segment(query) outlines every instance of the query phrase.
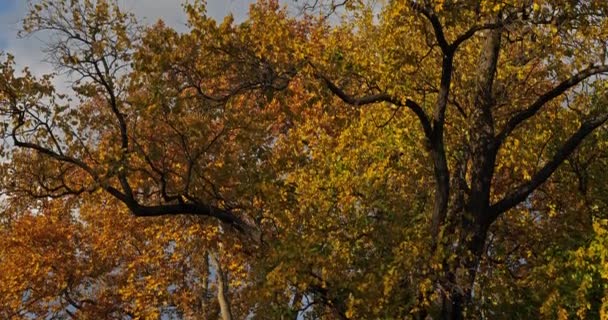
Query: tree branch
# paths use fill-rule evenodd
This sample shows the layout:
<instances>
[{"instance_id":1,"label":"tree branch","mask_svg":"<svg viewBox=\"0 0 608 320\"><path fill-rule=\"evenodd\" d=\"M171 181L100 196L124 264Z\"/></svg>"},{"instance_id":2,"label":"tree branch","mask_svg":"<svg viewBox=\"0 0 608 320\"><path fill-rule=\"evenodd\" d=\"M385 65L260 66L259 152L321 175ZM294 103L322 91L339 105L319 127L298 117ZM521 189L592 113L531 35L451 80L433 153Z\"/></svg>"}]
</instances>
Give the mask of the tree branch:
<instances>
[{"instance_id":1,"label":"tree branch","mask_svg":"<svg viewBox=\"0 0 608 320\"><path fill-rule=\"evenodd\" d=\"M542 95L528 107L518 113L509 120L497 137L498 145L502 144L509 135L522 123L526 120L532 117L547 103L560 96L565 92L591 76L608 72L608 65L604 65L600 66L591 66L573 75L560 83L555 87Z\"/></svg>"},{"instance_id":2,"label":"tree branch","mask_svg":"<svg viewBox=\"0 0 608 320\"><path fill-rule=\"evenodd\" d=\"M579 128L561 147L549 162L533 176L531 180L519 186L511 193L490 207L489 223L493 222L500 214L514 207L527 199L530 194L547 180L556 170L574 151L589 134L608 120L608 112L590 119L581 124Z\"/></svg>"},{"instance_id":3,"label":"tree branch","mask_svg":"<svg viewBox=\"0 0 608 320\"><path fill-rule=\"evenodd\" d=\"M244 233L252 238L257 239L254 228L249 226L243 221L232 213L226 210L211 205L203 204L196 202L150 206L144 206L137 202L132 193L125 193L103 182L101 188L105 190L111 195L126 205L134 215L144 217L149 217L169 215L179 215L184 214L213 217L233 227L237 230ZM60 162L73 164L87 172L96 182L102 182L94 170L81 160L64 155L36 144L19 140L17 132L23 122L21 121L12 131L11 133L15 146L33 150L37 152L48 156Z\"/></svg>"},{"instance_id":4,"label":"tree branch","mask_svg":"<svg viewBox=\"0 0 608 320\"><path fill-rule=\"evenodd\" d=\"M239 231L256 241L260 240L260 236L255 228L246 223L241 219L228 210L225 210L215 206L196 202L157 205L151 206L142 205L133 198L125 194L112 186L106 186L104 189L118 200L124 203L135 216L142 217L151 217L168 216L183 215L206 216L215 218Z\"/></svg>"},{"instance_id":5,"label":"tree branch","mask_svg":"<svg viewBox=\"0 0 608 320\"><path fill-rule=\"evenodd\" d=\"M435 34L436 39L445 56L449 53L453 51L451 45L447 41L440 21L436 14L431 9L426 6L416 2L410 0L410 4L413 9L421 14L428 19L431 24Z\"/></svg>"},{"instance_id":6,"label":"tree branch","mask_svg":"<svg viewBox=\"0 0 608 320\"><path fill-rule=\"evenodd\" d=\"M469 29L464 33L459 36L451 45L455 51L462 43L474 36L477 32L485 30L496 29L501 27L505 25L502 21L497 23L488 23L474 26Z\"/></svg>"},{"instance_id":7,"label":"tree branch","mask_svg":"<svg viewBox=\"0 0 608 320\"><path fill-rule=\"evenodd\" d=\"M454 51L464 42L474 36L477 32L487 30L493 30L501 28L506 26L513 22L517 19L517 15L520 11L513 11L508 16L501 20L496 22L492 22L481 24L477 24L473 26L465 32L456 38L456 39L451 45Z\"/></svg>"},{"instance_id":8,"label":"tree branch","mask_svg":"<svg viewBox=\"0 0 608 320\"><path fill-rule=\"evenodd\" d=\"M393 97L385 93L374 94L357 98L350 95L340 88L324 75L317 73L316 76L324 81L330 91L340 98L341 100L350 105L357 106L362 106L373 103L386 102L401 107L406 107L413 111L418 118L422 126L427 139L432 139L433 131L430 121L428 117L420 105L410 99L406 99L405 104Z\"/></svg>"},{"instance_id":9,"label":"tree branch","mask_svg":"<svg viewBox=\"0 0 608 320\"><path fill-rule=\"evenodd\" d=\"M447 215L450 192L450 173L445 150L444 137L445 116L449 97L452 77L454 52L450 49L449 51L444 53L441 75L440 86L434 112L433 127L432 136L430 140L431 150L431 156L433 160L435 181L436 182L435 203L431 225L431 232L435 242Z\"/></svg>"}]
</instances>

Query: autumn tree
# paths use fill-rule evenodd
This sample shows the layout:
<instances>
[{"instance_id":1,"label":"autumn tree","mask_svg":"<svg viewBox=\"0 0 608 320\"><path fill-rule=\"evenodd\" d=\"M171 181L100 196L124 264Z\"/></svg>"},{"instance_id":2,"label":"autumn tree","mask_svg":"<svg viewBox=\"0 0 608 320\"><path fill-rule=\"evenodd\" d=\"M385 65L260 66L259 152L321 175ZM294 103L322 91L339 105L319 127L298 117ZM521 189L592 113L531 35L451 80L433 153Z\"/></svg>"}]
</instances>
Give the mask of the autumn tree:
<instances>
[{"instance_id":1,"label":"autumn tree","mask_svg":"<svg viewBox=\"0 0 608 320\"><path fill-rule=\"evenodd\" d=\"M203 289L211 271L216 274L218 302L224 320L236 317L280 318L285 316L317 318L416 318L605 317L608 304L605 267L606 203L603 166L606 161L607 81L608 3L598 0L576 1L387 1L381 5L359 1L309 1L296 16L274 1L261 1L250 8L248 20L236 24L229 15L221 24L207 16L203 0L188 4L189 32L179 33L161 23L143 28L113 1L39 1L24 20L24 35L45 31L54 34L48 53L57 70L71 75L73 94L56 93L51 76L35 77L30 71L15 72L13 56L4 55L0 71L0 108L3 118L4 157L2 189L7 195L7 233L16 232L19 244L26 240L22 226L45 224L55 228L40 238L55 236L71 252L79 251L70 233L95 234L85 227L128 212L137 217L164 217L168 238L145 243L146 231L138 236L157 258L138 261L147 272L110 280L128 287L121 298L131 316L141 316L177 295L177 277L160 277L165 271L188 261L184 255L165 262L181 246L197 257L203 276L188 277ZM27 287L17 286L15 279L40 279L50 274L69 279L81 277L27 265L26 273L10 279L13 304L20 305L19 295L30 294ZM141 277L159 277L155 297L134 295ZM111 275L127 263L113 260L96 277ZM185 309L195 287L185 285L179 309ZM74 264L86 269L81 255L73 253ZM229 274L244 281L231 290ZM0 250L2 262L15 253ZM44 244L29 242L20 246L33 247ZM57 253L54 259L68 259Z\"/></svg>"}]
</instances>

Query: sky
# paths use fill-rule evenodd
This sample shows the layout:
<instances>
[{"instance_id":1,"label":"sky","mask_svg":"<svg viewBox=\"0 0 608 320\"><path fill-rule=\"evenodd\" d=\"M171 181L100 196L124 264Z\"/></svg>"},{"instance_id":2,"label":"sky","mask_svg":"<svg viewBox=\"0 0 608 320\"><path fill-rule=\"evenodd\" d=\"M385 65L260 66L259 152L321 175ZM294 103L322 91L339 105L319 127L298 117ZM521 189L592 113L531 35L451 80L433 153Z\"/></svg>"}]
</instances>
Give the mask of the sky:
<instances>
[{"instance_id":1,"label":"sky","mask_svg":"<svg viewBox=\"0 0 608 320\"><path fill-rule=\"evenodd\" d=\"M42 50L45 41L40 35L21 39L16 35L20 28L20 22L26 14L28 3L36 0L0 0L0 52L8 52L15 56L18 69L28 65L33 73L39 75L52 72L52 67L43 61L44 57ZM187 19L182 9L183 0L118 0L122 7L128 11L134 12L140 21L151 24L161 19L168 25L180 31L185 31ZM207 6L208 14L218 20L222 20L227 14L232 13L237 21L242 21L246 16L251 0L207 0Z\"/></svg>"}]
</instances>

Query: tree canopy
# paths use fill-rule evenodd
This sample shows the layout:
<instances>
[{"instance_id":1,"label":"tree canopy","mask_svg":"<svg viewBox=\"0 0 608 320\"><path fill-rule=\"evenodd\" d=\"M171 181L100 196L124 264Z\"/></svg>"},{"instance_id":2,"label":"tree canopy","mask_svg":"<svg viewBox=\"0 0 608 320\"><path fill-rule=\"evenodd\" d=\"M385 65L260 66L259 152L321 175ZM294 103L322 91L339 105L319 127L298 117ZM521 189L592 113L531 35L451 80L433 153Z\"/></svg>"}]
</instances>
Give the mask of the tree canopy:
<instances>
[{"instance_id":1,"label":"tree canopy","mask_svg":"<svg viewBox=\"0 0 608 320\"><path fill-rule=\"evenodd\" d=\"M30 69L16 70L16 58L8 52L0 53L0 112L2 212L0 216L0 317L8 319L404 319L570 319L608 319L608 190L605 184L608 146L608 2L602 0L437 0L411 1L317 0L281 6L277 0L260 0L250 6L247 20L236 23L231 15L219 22L207 15L205 0L187 1L188 29L181 33L162 23L142 25L115 0L33 0L20 35L45 34L49 39L45 52L57 73L37 77ZM58 74L69 77L70 93L53 87Z\"/></svg>"}]
</instances>

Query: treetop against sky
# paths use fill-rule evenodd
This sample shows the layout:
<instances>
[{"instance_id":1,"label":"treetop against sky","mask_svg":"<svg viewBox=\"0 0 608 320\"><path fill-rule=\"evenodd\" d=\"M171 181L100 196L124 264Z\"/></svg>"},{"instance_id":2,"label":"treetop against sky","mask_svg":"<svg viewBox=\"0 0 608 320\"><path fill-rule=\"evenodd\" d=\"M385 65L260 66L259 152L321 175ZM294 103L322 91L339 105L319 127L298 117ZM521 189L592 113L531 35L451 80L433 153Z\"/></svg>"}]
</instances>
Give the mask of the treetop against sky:
<instances>
[{"instance_id":1,"label":"treetop against sky","mask_svg":"<svg viewBox=\"0 0 608 320\"><path fill-rule=\"evenodd\" d=\"M0 67L0 135L2 139L0 239L0 318L40 318L315 319L419 319L608 318L608 230L606 172L608 157L608 2L599 0L409 1L297 1L298 11L276 0L259 0L247 8L239 2L176 2L92 0L44 0L3 4L0 14L11 18L23 39L4 36ZM229 7L236 15L223 18Z\"/></svg>"}]
</instances>

